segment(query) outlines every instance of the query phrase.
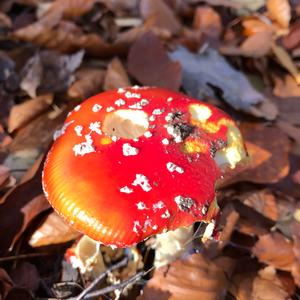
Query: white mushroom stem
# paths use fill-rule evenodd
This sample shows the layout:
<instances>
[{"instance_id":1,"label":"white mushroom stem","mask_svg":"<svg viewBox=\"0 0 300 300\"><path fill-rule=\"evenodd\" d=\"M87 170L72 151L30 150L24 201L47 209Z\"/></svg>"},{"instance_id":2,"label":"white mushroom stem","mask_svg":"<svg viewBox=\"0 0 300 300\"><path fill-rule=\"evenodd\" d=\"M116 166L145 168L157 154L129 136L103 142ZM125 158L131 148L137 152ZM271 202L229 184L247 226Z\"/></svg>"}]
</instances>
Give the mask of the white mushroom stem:
<instances>
[{"instance_id":1,"label":"white mushroom stem","mask_svg":"<svg viewBox=\"0 0 300 300\"><path fill-rule=\"evenodd\" d=\"M193 229L193 225L186 228L181 227L173 231L170 231L166 233L158 234L156 237L156 250L155 255L154 266L157 267L163 266L177 259L186 253L191 246L194 239L195 238ZM216 223L212 222L207 224L205 231L201 239L204 243L205 242L213 237L212 236Z\"/></svg>"}]
</instances>

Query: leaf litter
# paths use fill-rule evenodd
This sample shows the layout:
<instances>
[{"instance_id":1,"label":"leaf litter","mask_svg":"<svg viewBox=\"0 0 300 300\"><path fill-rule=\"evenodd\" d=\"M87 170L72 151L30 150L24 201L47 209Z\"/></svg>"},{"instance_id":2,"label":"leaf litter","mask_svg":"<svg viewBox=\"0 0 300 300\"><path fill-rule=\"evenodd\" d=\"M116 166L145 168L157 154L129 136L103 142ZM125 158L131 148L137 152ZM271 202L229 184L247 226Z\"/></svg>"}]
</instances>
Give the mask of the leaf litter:
<instances>
[{"instance_id":1,"label":"leaf litter","mask_svg":"<svg viewBox=\"0 0 300 300\"><path fill-rule=\"evenodd\" d=\"M50 299L61 296L76 297L90 286L94 288L85 297L97 292L113 299L140 299L235 299L240 300L299 299L300 279L300 208L299 204L300 170L300 90L299 86L300 46L300 1L258 0L191 0L187 1L151 0L119 1L71 0L65 1L7 0L0 3L0 248L0 298L4 300L13 299ZM131 249L119 250L101 247L94 253L103 257L104 278L100 286L93 286L93 279L76 268L74 249L85 246L80 241L80 234L71 229L54 213L45 199L41 185L43 158L52 142L53 133L60 128L67 114L84 99L102 91L138 84L159 86L181 91L220 107L236 119L243 135L250 158L244 165L229 173L218 185L218 200L221 213L218 221L219 241L209 240L204 244L200 243L199 233L203 225L195 226L195 235L180 258L163 267L154 269L155 239L150 239ZM121 268L112 270L123 258L127 259Z\"/></svg>"}]
</instances>

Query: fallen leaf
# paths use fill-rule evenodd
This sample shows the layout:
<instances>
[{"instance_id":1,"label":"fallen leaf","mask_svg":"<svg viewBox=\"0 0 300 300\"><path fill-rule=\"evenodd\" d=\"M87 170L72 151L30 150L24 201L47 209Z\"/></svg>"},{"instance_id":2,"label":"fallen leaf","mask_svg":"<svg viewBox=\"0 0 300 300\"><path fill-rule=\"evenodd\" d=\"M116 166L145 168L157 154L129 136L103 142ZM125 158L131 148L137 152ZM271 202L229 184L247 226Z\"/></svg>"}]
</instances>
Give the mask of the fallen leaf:
<instances>
[{"instance_id":1,"label":"fallen leaf","mask_svg":"<svg viewBox=\"0 0 300 300\"><path fill-rule=\"evenodd\" d=\"M39 91L43 93L52 92L61 92L65 90L71 83L73 79L73 73L80 65L82 61L84 55L84 51L80 51L72 55L61 55L53 51L43 51L38 53L27 61L27 62L21 73L23 78L20 85L26 86L28 93L35 94L38 87Z\"/></svg>"},{"instance_id":2,"label":"fallen leaf","mask_svg":"<svg viewBox=\"0 0 300 300\"><path fill-rule=\"evenodd\" d=\"M251 272L249 272L249 274L235 274L231 280L231 284L229 288L230 292L235 296L235 299L240 300L253 300L251 296L252 292L253 284L254 279L256 275Z\"/></svg>"},{"instance_id":3,"label":"fallen leaf","mask_svg":"<svg viewBox=\"0 0 300 300\"><path fill-rule=\"evenodd\" d=\"M298 84L300 84L300 74L296 66L292 60L289 54L284 48L273 43L272 46L272 50L274 54L278 60L281 65L292 75L297 83Z\"/></svg>"},{"instance_id":4,"label":"fallen leaf","mask_svg":"<svg viewBox=\"0 0 300 300\"><path fill-rule=\"evenodd\" d=\"M276 232L264 235L258 237L258 240L252 250L253 254L259 259L259 261L280 270L291 271L293 265L295 261L295 257L293 251L293 243L281 234Z\"/></svg>"},{"instance_id":5,"label":"fallen leaf","mask_svg":"<svg viewBox=\"0 0 300 300\"><path fill-rule=\"evenodd\" d=\"M149 28L150 27L155 27L163 29L168 31L174 35L180 33L181 28L181 24L177 19L174 13L166 3L162 0L141 0L140 5L140 13L142 17L145 21L145 25Z\"/></svg>"},{"instance_id":6,"label":"fallen leaf","mask_svg":"<svg viewBox=\"0 0 300 300\"><path fill-rule=\"evenodd\" d=\"M289 23L291 19L291 8L288 0L267 0L266 6L271 19L275 20L278 24L284 28L288 28L289 27Z\"/></svg>"},{"instance_id":7,"label":"fallen leaf","mask_svg":"<svg viewBox=\"0 0 300 300\"><path fill-rule=\"evenodd\" d=\"M10 176L10 169L7 167L3 165L0 165L0 187L6 183Z\"/></svg>"},{"instance_id":8,"label":"fallen leaf","mask_svg":"<svg viewBox=\"0 0 300 300\"><path fill-rule=\"evenodd\" d=\"M31 98L35 98L36 96L36 91L40 84L41 84L43 73L43 69L40 56L39 54L34 56L26 63L21 73L22 81L21 79L20 85L21 89L26 92Z\"/></svg>"},{"instance_id":9,"label":"fallen leaf","mask_svg":"<svg viewBox=\"0 0 300 300\"><path fill-rule=\"evenodd\" d=\"M169 58L165 49L162 43L155 35L149 32L139 38L132 46L129 52L128 59L128 67L129 73L144 85L152 86L156 86L173 90L178 90L181 83L181 71L180 64L176 62L172 62Z\"/></svg>"},{"instance_id":10,"label":"fallen leaf","mask_svg":"<svg viewBox=\"0 0 300 300\"><path fill-rule=\"evenodd\" d=\"M35 172L31 178L26 181L21 183L8 192L1 200L0 205L0 213L1 225L0 238L1 242L0 247L0 253L9 250L24 231L32 220L39 214L49 208L49 205L44 196L42 190L41 181L40 179L43 165L39 159L32 168ZM37 165L39 165L39 167L36 171Z\"/></svg>"},{"instance_id":11,"label":"fallen leaf","mask_svg":"<svg viewBox=\"0 0 300 300\"><path fill-rule=\"evenodd\" d=\"M300 43L300 21L298 20L296 20L291 26L288 34L282 37L282 43L285 48L289 50L296 48Z\"/></svg>"},{"instance_id":12,"label":"fallen leaf","mask_svg":"<svg viewBox=\"0 0 300 300\"><path fill-rule=\"evenodd\" d=\"M289 171L289 162L288 158L290 147L290 142L287 136L281 131L273 127L266 127L261 124L247 123L243 123L241 127L242 134L245 140L247 150L250 158L247 167L236 175L234 178L229 178L229 182L247 181L259 183L276 183L288 175Z\"/></svg>"},{"instance_id":13,"label":"fallen leaf","mask_svg":"<svg viewBox=\"0 0 300 300\"><path fill-rule=\"evenodd\" d=\"M293 179L294 183L295 183L300 185L300 170L296 171L293 175Z\"/></svg>"},{"instance_id":14,"label":"fallen leaf","mask_svg":"<svg viewBox=\"0 0 300 300\"><path fill-rule=\"evenodd\" d=\"M100 69L86 68L80 70L75 74L76 78L74 82L69 88L67 93L69 97L76 99L84 100L102 91L105 72Z\"/></svg>"},{"instance_id":15,"label":"fallen leaf","mask_svg":"<svg viewBox=\"0 0 300 300\"><path fill-rule=\"evenodd\" d=\"M200 6L202 7L197 7L194 15L193 26L194 28L211 37L213 37L217 38L221 35L222 31L222 22L219 14L212 8L208 6Z\"/></svg>"},{"instance_id":16,"label":"fallen leaf","mask_svg":"<svg viewBox=\"0 0 300 300\"><path fill-rule=\"evenodd\" d=\"M262 190L253 192L249 193L246 193L241 199L241 200L244 204L253 208L258 212L264 216L274 221L278 220L279 214L275 196L269 191L267 190Z\"/></svg>"},{"instance_id":17,"label":"fallen leaf","mask_svg":"<svg viewBox=\"0 0 300 300\"><path fill-rule=\"evenodd\" d=\"M24 261L17 265L17 267L13 269L10 273L10 275L15 285L19 288L23 288L29 290L34 293L38 289L39 285L40 278L39 275L37 268L32 264L28 262Z\"/></svg>"},{"instance_id":18,"label":"fallen leaf","mask_svg":"<svg viewBox=\"0 0 300 300\"><path fill-rule=\"evenodd\" d=\"M193 254L184 259L174 261L174 262L167 266L158 268L154 273L153 277L149 280L143 290L143 294L137 298L140 300L180 300L185 299L194 300L205 299L209 300L225 298L226 293L229 283L229 279L231 276L234 263L230 258L223 257L213 260L209 260L201 254Z\"/></svg>"},{"instance_id":19,"label":"fallen leaf","mask_svg":"<svg viewBox=\"0 0 300 300\"><path fill-rule=\"evenodd\" d=\"M291 138L298 142L300 142L300 128L295 126L289 122L285 121L278 120L275 124L277 127L285 133Z\"/></svg>"},{"instance_id":20,"label":"fallen leaf","mask_svg":"<svg viewBox=\"0 0 300 300\"><path fill-rule=\"evenodd\" d=\"M105 76L104 85L104 90L111 90L119 88L123 88L126 87L131 86L131 83L126 71L122 63L119 58L116 57L111 61L109 65Z\"/></svg>"},{"instance_id":21,"label":"fallen leaf","mask_svg":"<svg viewBox=\"0 0 300 300\"><path fill-rule=\"evenodd\" d=\"M38 115L48 109L48 107L52 104L53 98L53 94L46 94L40 96L33 99L25 100L23 103L16 105L11 109L10 114L8 121L8 131L11 132L23 126L29 122L33 119Z\"/></svg>"},{"instance_id":22,"label":"fallen leaf","mask_svg":"<svg viewBox=\"0 0 300 300\"><path fill-rule=\"evenodd\" d=\"M300 102L298 97L286 98L279 98L273 97L272 99L278 108L279 112L279 117L280 121L285 121L295 125L300 125Z\"/></svg>"},{"instance_id":23,"label":"fallen leaf","mask_svg":"<svg viewBox=\"0 0 300 300\"><path fill-rule=\"evenodd\" d=\"M74 240L81 235L79 232L74 230L63 221L61 217L54 212L52 212L45 220L41 226L34 232L29 241L29 244L33 247L37 247L46 246L54 244L65 243L69 241Z\"/></svg>"},{"instance_id":24,"label":"fallen leaf","mask_svg":"<svg viewBox=\"0 0 300 300\"><path fill-rule=\"evenodd\" d=\"M252 17L248 17L242 21L242 24L244 28L243 33L246 36L250 36L259 33L268 31L270 32L274 32L275 30L274 26L262 18L257 18L250 16Z\"/></svg>"},{"instance_id":25,"label":"fallen leaf","mask_svg":"<svg viewBox=\"0 0 300 300\"><path fill-rule=\"evenodd\" d=\"M278 277L274 268L270 266L258 271L258 275L255 279L253 283L253 287L251 300L274 300L272 299L281 300L287 300L291 299L290 296L285 289L283 285Z\"/></svg>"},{"instance_id":26,"label":"fallen leaf","mask_svg":"<svg viewBox=\"0 0 300 300\"><path fill-rule=\"evenodd\" d=\"M7 273L3 268L0 268L0 300L5 299L9 291L10 291L14 284L13 282Z\"/></svg>"},{"instance_id":27,"label":"fallen leaf","mask_svg":"<svg viewBox=\"0 0 300 300\"><path fill-rule=\"evenodd\" d=\"M94 5L96 1L97 0L67 0L63 1L59 0L55 0L51 5L46 14L49 15L57 15L61 14L62 16L66 18L71 19L77 18L85 14L91 10Z\"/></svg>"},{"instance_id":28,"label":"fallen leaf","mask_svg":"<svg viewBox=\"0 0 300 300\"><path fill-rule=\"evenodd\" d=\"M276 108L272 103L268 108L268 110L262 109L264 104L271 102L252 87L250 83L244 74L234 69L216 50L209 48L202 52L197 54L193 54L183 47L179 47L173 52L169 54L172 60L180 62L183 70L183 86L186 92L196 98L202 99L206 96L215 97L215 91L213 87L219 88L222 92L222 96L226 102L227 102L236 109L239 109L271 120L275 118L277 113Z\"/></svg>"},{"instance_id":29,"label":"fallen leaf","mask_svg":"<svg viewBox=\"0 0 300 300\"><path fill-rule=\"evenodd\" d=\"M300 88L299 86L293 77L289 75L287 75L282 78L277 77L276 76L274 80L275 82L275 86L273 90L273 92L275 96L284 98L289 97L299 97L300 95Z\"/></svg>"},{"instance_id":30,"label":"fallen leaf","mask_svg":"<svg viewBox=\"0 0 300 300\"><path fill-rule=\"evenodd\" d=\"M295 221L292 227L294 244L293 250L296 260L293 266L292 267L292 274L294 278L295 282L298 287L300 287L300 223L298 220L296 223Z\"/></svg>"},{"instance_id":31,"label":"fallen leaf","mask_svg":"<svg viewBox=\"0 0 300 300\"><path fill-rule=\"evenodd\" d=\"M255 58L262 57L266 55L270 52L272 44L273 38L273 33L267 30L266 31L262 31L254 34L249 37L240 45L241 55L249 57L253 57Z\"/></svg>"}]
</instances>

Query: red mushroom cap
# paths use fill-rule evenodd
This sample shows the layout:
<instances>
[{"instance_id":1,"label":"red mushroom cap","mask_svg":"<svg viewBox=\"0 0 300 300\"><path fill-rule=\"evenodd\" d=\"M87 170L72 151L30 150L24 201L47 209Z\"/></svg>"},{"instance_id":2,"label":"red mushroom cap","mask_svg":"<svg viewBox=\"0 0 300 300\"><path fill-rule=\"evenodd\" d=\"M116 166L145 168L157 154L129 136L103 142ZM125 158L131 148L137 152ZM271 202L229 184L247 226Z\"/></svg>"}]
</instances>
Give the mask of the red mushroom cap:
<instances>
[{"instance_id":1,"label":"red mushroom cap","mask_svg":"<svg viewBox=\"0 0 300 300\"><path fill-rule=\"evenodd\" d=\"M103 244L125 247L136 243L151 235L189 225L198 220L208 220L214 217L216 213L214 184L221 175L220 164L229 163L232 167L245 154L239 131L233 121L224 113L215 107L175 92L157 88L137 88L133 87L99 94L85 101L71 112L47 156L43 174L43 187L48 200L57 212L73 227Z\"/></svg>"}]
</instances>

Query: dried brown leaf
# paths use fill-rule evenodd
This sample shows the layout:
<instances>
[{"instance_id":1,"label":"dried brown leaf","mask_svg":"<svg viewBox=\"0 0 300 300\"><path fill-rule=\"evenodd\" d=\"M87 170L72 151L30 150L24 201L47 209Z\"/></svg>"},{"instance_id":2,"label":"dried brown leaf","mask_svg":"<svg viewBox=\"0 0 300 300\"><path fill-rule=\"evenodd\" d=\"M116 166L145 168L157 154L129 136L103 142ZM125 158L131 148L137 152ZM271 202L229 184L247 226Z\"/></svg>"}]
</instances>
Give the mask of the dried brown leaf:
<instances>
[{"instance_id":1,"label":"dried brown leaf","mask_svg":"<svg viewBox=\"0 0 300 300\"><path fill-rule=\"evenodd\" d=\"M55 0L52 4L47 12L47 14L55 15L60 14L61 14L66 18L73 19L81 16L90 11L96 2L96 0L65 0L63 1L59 0Z\"/></svg>"},{"instance_id":2,"label":"dried brown leaf","mask_svg":"<svg viewBox=\"0 0 300 300\"><path fill-rule=\"evenodd\" d=\"M166 3L162 0L141 0L140 5L140 13L142 17L145 21L147 27L157 27L168 31L172 34L179 34L181 29L181 24L177 19L174 13Z\"/></svg>"},{"instance_id":3,"label":"dried brown leaf","mask_svg":"<svg viewBox=\"0 0 300 300\"><path fill-rule=\"evenodd\" d=\"M40 96L33 99L30 99L20 104L16 105L11 109L10 114L8 121L8 131L11 132L23 126L29 122L33 119L38 115L47 110L52 103L53 99L53 95L51 94L46 94Z\"/></svg>"},{"instance_id":4,"label":"dried brown leaf","mask_svg":"<svg viewBox=\"0 0 300 300\"><path fill-rule=\"evenodd\" d=\"M291 123L286 121L282 121L280 120L276 122L276 126L281 130L287 134L288 136L297 141L300 142L300 128L295 126Z\"/></svg>"},{"instance_id":5,"label":"dried brown leaf","mask_svg":"<svg viewBox=\"0 0 300 300\"><path fill-rule=\"evenodd\" d=\"M254 277L255 279L256 274L252 273L248 273L246 274L238 274L234 275L231 281L230 290L231 294L233 294L237 300L253 300L251 296L252 292Z\"/></svg>"},{"instance_id":6,"label":"dried brown leaf","mask_svg":"<svg viewBox=\"0 0 300 300\"><path fill-rule=\"evenodd\" d=\"M229 279L231 275L233 266L233 262L230 258L223 257L213 260L209 260L201 254L194 254L184 259L178 260L175 261L168 266L158 268L155 272L152 278L148 282L143 291L143 295L137 298L140 300L166 300L180 300L184 299L195 300L204 299L208 300L221 299L225 298L226 293L229 283Z\"/></svg>"},{"instance_id":7,"label":"dried brown leaf","mask_svg":"<svg viewBox=\"0 0 300 300\"><path fill-rule=\"evenodd\" d=\"M252 35L245 40L240 47L241 53L241 55L252 57L256 58L265 56L266 55L270 52L272 44L273 37L273 33L267 30L266 31L262 31Z\"/></svg>"},{"instance_id":8,"label":"dried brown leaf","mask_svg":"<svg viewBox=\"0 0 300 300\"><path fill-rule=\"evenodd\" d=\"M300 21L298 20L296 20L291 26L289 33L282 38L282 43L285 48L289 50L296 48L300 43Z\"/></svg>"},{"instance_id":9,"label":"dried brown leaf","mask_svg":"<svg viewBox=\"0 0 300 300\"><path fill-rule=\"evenodd\" d=\"M27 179L19 184L10 191L1 199L0 208L0 215L1 225L0 238L1 242L0 247L0 253L9 249L24 231L32 220L39 214L49 208L49 203L47 202L43 193L40 179L43 165L39 159L36 163L28 172Z\"/></svg>"},{"instance_id":10,"label":"dried brown leaf","mask_svg":"<svg viewBox=\"0 0 300 300\"><path fill-rule=\"evenodd\" d=\"M20 83L20 88L28 94L31 98L35 98L36 96L36 91L40 84L41 84L43 73L43 68L40 55L39 54L34 56L27 62L22 71L22 76L21 74L22 79Z\"/></svg>"},{"instance_id":11,"label":"dried brown leaf","mask_svg":"<svg viewBox=\"0 0 300 300\"><path fill-rule=\"evenodd\" d=\"M104 90L110 90L114 89L127 87L131 85L131 83L126 71L121 61L116 57L111 61L109 65L105 76L104 85Z\"/></svg>"},{"instance_id":12,"label":"dried brown leaf","mask_svg":"<svg viewBox=\"0 0 300 300\"><path fill-rule=\"evenodd\" d=\"M16 135L12 141L8 146L7 149L12 152L27 149L35 149L39 146L39 151L42 149L46 150L48 146L52 141L54 132L61 128L62 124L65 119L69 109L65 107L61 108L63 109L57 111L55 117L50 113L45 112L36 118L27 125L21 128L17 131Z\"/></svg>"},{"instance_id":13,"label":"dried brown leaf","mask_svg":"<svg viewBox=\"0 0 300 300\"><path fill-rule=\"evenodd\" d=\"M3 165L0 165L0 187L1 187L6 183L10 176L10 169L7 167Z\"/></svg>"},{"instance_id":14,"label":"dried brown leaf","mask_svg":"<svg viewBox=\"0 0 300 300\"><path fill-rule=\"evenodd\" d=\"M251 300L286 300L291 299L288 293L285 289L282 283L276 274L276 270L273 267L269 266L259 271L258 275L255 279L253 283L253 287Z\"/></svg>"},{"instance_id":15,"label":"dried brown leaf","mask_svg":"<svg viewBox=\"0 0 300 300\"><path fill-rule=\"evenodd\" d=\"M221 35L222 31L222 24L221 19L218 13L212 8L208 6L201 6L203 7L198 7L195 12L193 23L193 27L199 30L209 36L217 38Z\"/></svg>"},{"instance_id":16,"label":"dried brown leaf","mask_svg":"<svg viewBox=\"0 0 300 300\"><path fill-rule=\"evenodd\" d=\"M294 244L293 251L296 259L294 264L292 268L292 274L294 278L295 282L298 287L300 287L300 221L299 219L298 222L294 222L292 229L293 229L293 236Z\"/></svg>"},{"instance_id":17,"label":"dried brown leaf","mask_svg":"<svg viewBox=\"0 0 300 300\"><path fill-rule=\"evenodd\" d=\"M284 48L273 43L272 46L272 50L274 54L278 60L281 65L292 75L297 83L298 84L300 84L300 75L299 71L297 67L293 61L289 54Z\"/></svg>"},{"instance_id":18,"label":"dried brown leaf","mask_svg":"<svg viewBox=\"0 0 300 300\"><path fill-rule=\"evenodd\" d=\"M33 292L35 292L38 288L40 279L38 271L35 265L32 264L25 261L17 265L17 267L10 272L10 275L13 281L18 288L22 288L27 289Z\"/></svg>"},{"instance_id":19,"label":"dried brown leaf","mask_svg":"<svg viewBox=\"0 0 300 300\"><path fill-rule=\"evenodd\" d=\"M40 227L34 232L29 241L29 244L33 247L37 247L46 246L54 244L64 243L73 240L77 238L81 235L79 232L74 230L64 222L60 216L59 216L53 211L46 219Z\"/></svg>"},{"instance_id":20,"label":"dried brown leaf","mask_svg":"<svg viewBox=\"0 0 300 300\"><path fill-rule=\"evenodd\" d=\"M76 76L76 79L74 83L69 87L68 92L67 91L69 97L82 100L86 99L91 96L98 93L102 90L104 77L105 73L103 70L99 69L85 68L87 69L82 69L77 72L75 76Z\"/></svg>"},{"instance_id":21,"label":"dried brown leaf","mask_svg":"<svg viewBox=\"0 0 300 300\"><path fill-rule=\"evenodd\" d=\"M289 75L287 75L283 78L275 77L274 82L275 80L275 86L273 90L273 92L275 96L284 98L287 97L300 97L300 88L299 86L293 77Z\"/></svg>"},{"instance_id":22,"label":"dried brown leaf","mask_svg":"<svg viewBox=\"0 0 300 300\"><path fill-rule=\"evenodd\" d=\"M9 291L10 291L14 284L13 282L7 273L4 269L0 268L0 300L5 299Z\"/></svg>"},{"instance_id":23,"label":"dried brown leaf","mask_svg":"<svg viewBox=\"0 0 300 300\"><path fill-rule=\"evenodd\" d=\"M288 28L291 17L291 8L288 0L268 0L266 4L268 12L271 18L271 19L275 20L278 24L284 28Z\"/></svg>"},{"instance_id":24,"label":"dried brown leaf","mask_svg":"<svg viewBox=\"0 0 300 300\"><path fill-rule=\"evenodd\" d=\"M181 83L181 65L177 62L172 62L168 56L161 41L156 36L149 31L139 38L132 46L129 52L128 59L128 67L129 73L144 85L156 86L173 90L178 90Z\"/></svg>"},{"instance_id":25,"label":"dried brown leaf","mask_svg":"<svg viewBox=\"0 0 300 300\"><path fill-rule=\"evenodd\" d=\"M285 121L295 125L300 125L300 101L298 97L284 98L279 98L273 97L273 102L275 103L279 110L279 118L281 121Z\"/></svg>"},{"instance_id":26,"label":"dried brown leaf","mask_svg":"<svg viewBox=\"0 0 300 300\"><path fill-rule=\"evenodd\" d=\"M273 127L266 127L262 124L246 123L242 123L241 130L246 143L246 147L250 158L246 169L238 173L238 175L233 178L229 179L229 182L247 181L259 183L276 183L289 174L289 162L288 157L290 149L290 142L287 136L281 131Z\"/></svg>"},{"instance_id":27,"label":"dried brown leaf","mask_svg":"<svg viewBox=\"0 0 300 300\"><path fill-rule=\"evenodd\" d=\"M267 190L260 190L262 191L252 192L249 194L247 194L243 197L242 201L244 204L253 208L258 212L264 216L274 221L278 220L279 214L275 196L269 191Z\"/></svg>"},{"instance_id":28,"label":"dried brown leaf","mask_svg":"<svg viewBox=\"0 0 300 300\"><path fill-rule=\"evenodd\" d=\"M276 232L268 234L260 236L259 235L259 239L252 250L254 255L256 255L260 262L264 263L278 269L287 271L291 271L293 265L295 261L295 257L293 251L293 243L281 234Z\"/></svg>"},{"instance_id":29,"label":"dried brown leaf","mask_svg":"<svg viewBox=\"0 0 300 300\"><path fill-rule=\"evenodd\" d=\"M242 21L242 24L244 28L244 30L243 32L245 36L249 36L262 32L270 31L268 32L274 32L275 30L274 26L266 22L264 22L264 19L255 18L251 18L251 17Z\"/></svg>"}]
</instances>

